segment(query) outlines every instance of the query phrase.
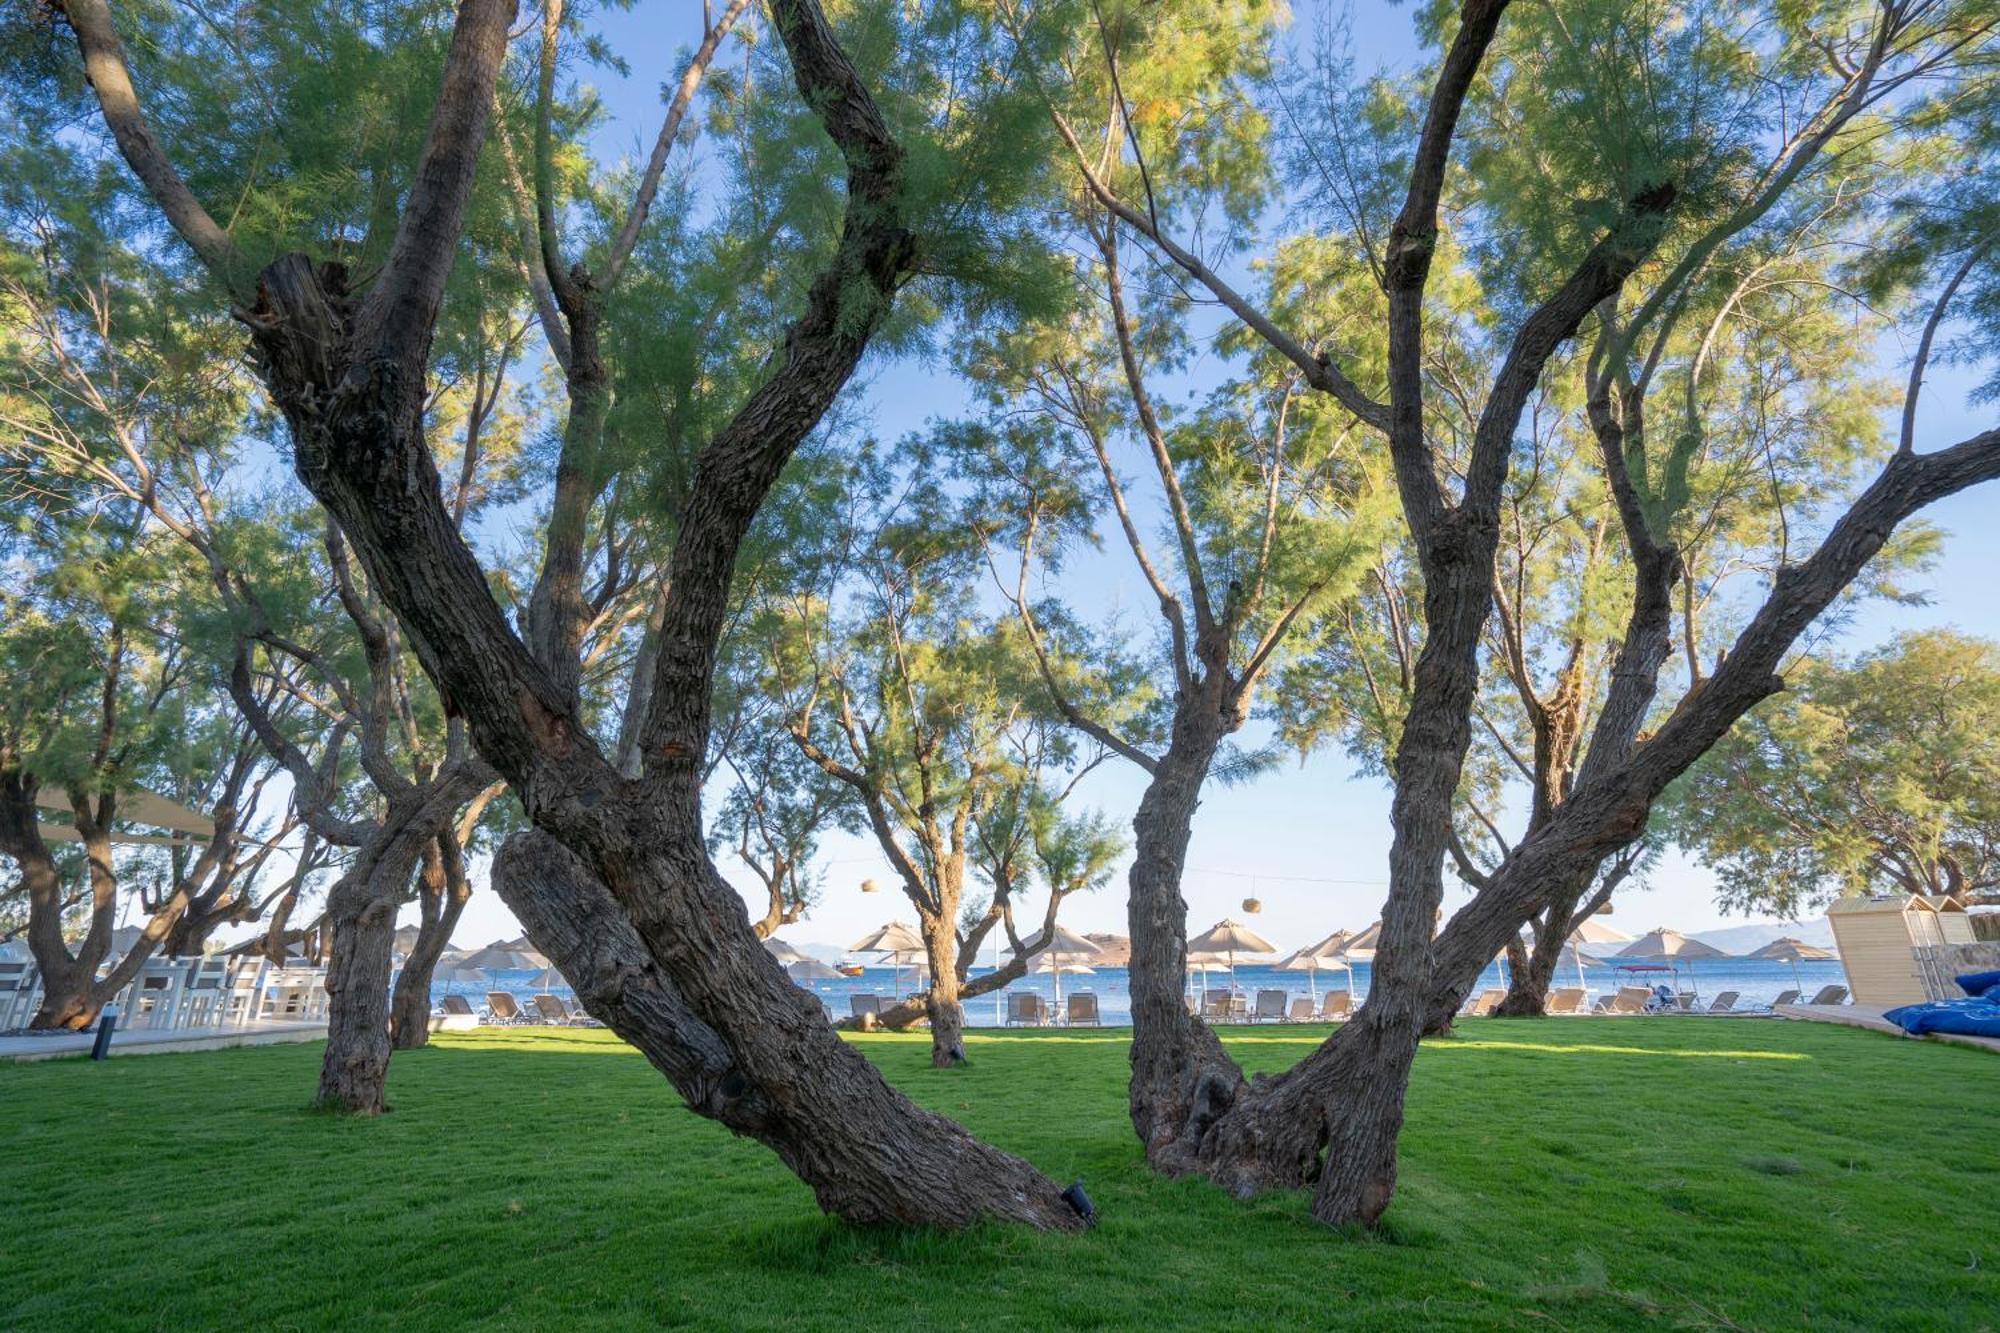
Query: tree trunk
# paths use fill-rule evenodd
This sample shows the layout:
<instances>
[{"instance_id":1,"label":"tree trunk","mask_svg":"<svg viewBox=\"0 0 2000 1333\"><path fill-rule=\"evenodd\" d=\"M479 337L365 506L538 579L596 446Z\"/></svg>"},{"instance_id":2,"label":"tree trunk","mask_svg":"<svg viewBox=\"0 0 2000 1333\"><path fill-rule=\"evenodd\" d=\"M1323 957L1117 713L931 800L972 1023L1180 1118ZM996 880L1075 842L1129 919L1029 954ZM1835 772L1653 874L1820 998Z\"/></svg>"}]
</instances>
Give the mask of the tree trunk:
<instances>
[{"instance_id":1,"label":"tree trunk","mask_svg":"<svg viewBox=\"0 0 2000 1333\"><path fill-rule=\"evenodd\" d=\"M1568 927L1582 896L1579 891L1563 886L1555 890L1539 913L1529 918L1535 933L1532 951L1523 951L1517 943L1509 944L1510 974L1508 993L1494 1012L1500 1017L1546 1017L1546 1004L1567 939ZM1512 963L1516 952L1526 953L1523 963Z\"/></svg>"},{"instance_id":2,"label":"tree trunk","mask_svg":"<svg viewBox=\"0 0 2000 1333\"><path fill-rule=\"evenodd\" d=\"M940 916L931 916L923 922L923 934L932 980L925 998L925 1011L930 1023L932 1066L940 1069L956 1067L966 1062L963 1039L964 1015L960 1001L957 963L955 923Z\"/></svg>"},{"instance_id":3,"label":"tree trunk","mask_svg":"<svg viewBox=\"0 0 2000 1333\"><path fill-rule=\"evenodd\" d=\"M1128 920L1132 946L1129 977L1134 1032L1130 1055L1129 1113L1152 1166L1173 1174L1198 1168L1193 1155L1207 1126L1234 1101L1244 1077L1208 1026L1185 1006L1187 906L1180 888L1193 819L1208 772L1227 723L1219 711L1194 697L1177 710L1169 746L1156 764L1134 817L1134 860L1128 876Z\"/></svg>"},{"instance_id":4,"label":"tree trunk","mask_svg":"<svg viewBox=\"0 0 2000 1333\"><path fill-rule=\"evenodd\" d=\"M419 1049L429 1042L432 983L436 966L457 925L470 894L470 884L464 872L463 856L455 835L447 830L425 846L419 873L422 914L418 935L397 977L391 1002L391 1046L397 1050Z\"/></svg>"},{"instance_id":5,"label":"tree trunk","mask_svg":"<svg viewBox=\"0 0 2000 1333\"><path fill-rule=\"evenodd\" d=\"M633 925L631 914L579 858L547 835L535 831L510 837L494 861L492 883L536 943L569 979L586 1009L638 1049L670 1080L692 1109L770 1147L813 1190L821 1208L850 1222L965 1227L982 1220L1015 1220L1047 1229L1074 1230L1084 1223L1055 1186L1025 1162L982 1143L953 1122L918 1108L888 1085L860 1054L832 1033L815 998L793 984L764 950L731 951L705 929L686 946L696 952L714 948L713 996L726 1023L707 1021ZM710 889L733 893L709 867ZM708 866L697 850L682 850L691 865ZM743 938L741 902L733 904Z\"/></svg>"},{"instance_id":6,"label":"tree trunk","mask_svg":"<svg viewBox=\"0 0 2000 1333\"><path fill-rule=\"evenodd\" d=\"M387 1110L385 1084L390 1057L389 994L396 915L419 856L419 841L404 820L399 828L363 851L357 863L329 892L325 919L333 940L324 984L329 996L329 1028L315 1104L320 1108L363 1114L379 1114Z\"/></svg>"}]
</instances>

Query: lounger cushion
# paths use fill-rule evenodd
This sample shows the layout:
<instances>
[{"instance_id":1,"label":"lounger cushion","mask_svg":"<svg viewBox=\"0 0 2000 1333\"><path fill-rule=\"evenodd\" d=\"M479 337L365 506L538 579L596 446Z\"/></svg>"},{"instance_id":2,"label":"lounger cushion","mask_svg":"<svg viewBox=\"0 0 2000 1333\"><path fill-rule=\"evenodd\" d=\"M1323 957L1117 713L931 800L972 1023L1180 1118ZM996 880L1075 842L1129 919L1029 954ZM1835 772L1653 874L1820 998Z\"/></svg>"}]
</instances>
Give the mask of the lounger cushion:
<instances>
[{"instance_id":1,"label":"lounger cushion","mask_svg":"<svg viewBox=\"0 0 2000 1333\"><path fill-rule=\"evenodd\" d=\"M2000 986L2000 970L1990 970L1959 975L1955 979L1956 984L1970 997L1980 997Z\"/></svg>"},{"instance_id":2,"label":"lounger cushion","mask_svg":"<svg viewBox=\"0 0 2000 1333\"><path fill-rule=\"evenodd\" d=\"M1883 1017L1912 1035L1934 1032L2000 1038L2000 1004L1989 998L1973 998L1961 1000L1932 1002L1905 1006L1887 1011Z\"/></svg>"}]
</instances>

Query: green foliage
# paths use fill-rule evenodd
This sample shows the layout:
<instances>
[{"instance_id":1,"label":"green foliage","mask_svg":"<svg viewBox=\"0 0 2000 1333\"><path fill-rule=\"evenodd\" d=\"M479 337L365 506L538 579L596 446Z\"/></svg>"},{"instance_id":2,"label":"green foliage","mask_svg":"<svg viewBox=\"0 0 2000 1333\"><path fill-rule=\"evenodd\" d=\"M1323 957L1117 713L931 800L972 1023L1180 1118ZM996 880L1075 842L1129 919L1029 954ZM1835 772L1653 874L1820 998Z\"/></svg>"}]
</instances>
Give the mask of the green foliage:
<instances>
[{"instance_id":1,"label":"green foliage","mask_svg":"<svg viewBox=\"0 0 2000 1333\"><path fill-rule=\"evenodd\" d=\"M1842 893L1888 891L1959 894L2000 888L2000 645L1946 631L1911 634L1849 660L1801 663L1784 692L1761 705L1685 777L1672 794L1670 819L1676 836L1718 874L1726 903L1741 909L1797 914Z\"/></svg>"}]
</instances>

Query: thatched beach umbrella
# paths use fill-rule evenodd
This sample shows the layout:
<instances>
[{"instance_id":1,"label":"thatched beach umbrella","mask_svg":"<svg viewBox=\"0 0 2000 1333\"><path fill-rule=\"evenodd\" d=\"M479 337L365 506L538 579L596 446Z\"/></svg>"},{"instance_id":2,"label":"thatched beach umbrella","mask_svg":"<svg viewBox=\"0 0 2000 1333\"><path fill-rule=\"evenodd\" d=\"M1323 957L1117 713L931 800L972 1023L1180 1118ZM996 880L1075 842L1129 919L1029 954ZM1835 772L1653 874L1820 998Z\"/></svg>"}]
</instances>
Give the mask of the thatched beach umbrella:
<instances>
[{"instance_id":1,"label":"thatched beach umbrella","mask_svg":"<svg viewBox=\"0 0 2000 1333\"><path fill-rule=\"evenodd\" d=\"M1780 937L1745 956L1750 959L1767 960L1781 960L1790 962L1793 968L1796 988L1801 991L1805 989L1797 966L1799 961L1824 961L1837 959L1838 955L1832 951L1792 937Z\"/></svg>"},{"instance_id":2,"label":"thatched beach umbrella","mask_svg":"<svg viewBox=\"0 0 2000 1333\"><path fill-rule=\"evenodd\" d=\"M464 957L461 961L464 965L489 971L535 971L549 968L552 964L546 956L535 950L517 948L510 942L497 941Z\"/></svg>"},{"instance_id":3,"label":"thatched beach umbrella","mask_svg":"<svg viewBox=\"0 0 2000 1333\"><path fill-rule=\"evenodd\" d=\"M1275 952L1275 946L1240 922L1226 918L1200 935L1188 940L1189 951L1220 952L1228 958L1232 990L1236 988L1235 966L1237 953L1256 954L1267 954Z\"/></svg>"},{"instance_id":4,"label":"thatched beach umbrella","mask_svg":"<svg viewBox=\"0 0 2000 1333\"><path fill-rule=\"evenodd\" d=\"M802 957L786 966L786 971L795 983L803 984L818 981L840 980L843 975L826 964L810 957Z\"/></svg>"},{"instance_id":5,"label":"thatched beach umbrella","mask_svg":"<svg viewBox=\"0 0 2000 1333\"><path fill-rule=\"evenodd\" d=\"M1066 971L1074 973L1089 973L1094 970L1078 961L1073 967L1072 960L1084 960L1098 956L1103 951L1096 943L1083 936L1064 927L1055 926L1045 933L1030 965L1032 971L1051 973L1055 1008L1058 1013L1062 1013L1061 975Z\"/></svg>"},{"instance_id":6,"label":"thatched beach umbrella","mask_svg":"<svg viewBox=\"0 0 2000 1333\"><path fill-rule=\"evenodd\" d=\"M883 925L848 947L853 952L877 953L884 955L883 961L891 963L895 970L894 985L899 989L902 958L895 955L915 954L922 958L924 946L920 937L904 923L893 921Z\"/></svg>"},{"instance_id":7,"label":"thatched beach umbrella","mask_svg":"<svg viewBox=\"0 0 2000 1333\"><path fill-rule=\"evenodd\" d=\"M1316 973L1322 967L1338 967L1348 971L1351 985L1351 966L1340 955L1340 951L1351 938L1350 933L1341 928L1319 942L1300 949L1274 965L1279 970L1304 971L1308 973L1309 992L1317 1005Z\"/></svg>"},{"instance_id":8,"label":"thatched beach umbrella","mask_svg":"<svg viewBox=\"0 0 2000 1333\"><path fill-rule=\"evenodd\" d=\"M1697 998L1699 994L1692 965L1696 959L1712 959L1729 957L1724 951L1665 927L1658 927L1617 953L1615 957L1668 963L1673 969L1677 981L1679 964L1685 960L1690 966L1690 984Z\"/></svg>"}]
</instances>

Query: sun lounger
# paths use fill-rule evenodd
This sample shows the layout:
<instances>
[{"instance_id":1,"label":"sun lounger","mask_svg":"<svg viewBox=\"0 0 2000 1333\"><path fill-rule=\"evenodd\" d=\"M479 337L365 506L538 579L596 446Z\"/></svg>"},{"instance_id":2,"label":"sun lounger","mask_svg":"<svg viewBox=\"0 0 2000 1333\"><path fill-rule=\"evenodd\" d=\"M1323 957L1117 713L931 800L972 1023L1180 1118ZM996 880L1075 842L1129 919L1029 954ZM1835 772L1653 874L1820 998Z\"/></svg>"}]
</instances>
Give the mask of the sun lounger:
<instances>
[{"instance_id":1,"label":"sun lounger","mask_svg":"<svg viewBox=\"0 0 2000 1333\"><path fill-rule=\"evenodd\" d=\"M25 1026L32 1016L38 1000L39 989L36 965L29 961L16 960L12 961L0 961L0 1031Z\"/></svg>"},{"instance_id":2,"label":"sun lounger","mask_svg":"<svg viewBox=\"0 0 2000 1333\"><path fill-rule=\"evenodd\" d=\"M1228 991L1214 991L1207 996L1204 1018L1213 1023L1226 1023L1232 1021L1233 1015L1232 997Z\"/></svg>"},{"instance_id":3,"label":"sun lounger","mask_svg":"<svg viewBox=\"0 0 2000 1333\"><path fill-rule=\"evenodd\" d=\"M1310 1022L1314 1015L1313 1004L1311 999L1307 997L1296 997L1292 1000L1288 1016L1288 1021L1297 1022Z\"/></svg>"},{"instance_id":4,"label":"sun lounger","mask_svg":"<svg viewBox=\"0 0 2000 1333\"><path fill-rule=\"evenodd\" d=\"M1097 996L1090 991L1070 994L1066 999L1067 1012L1066 1021L1070 1026L1088 1025L1093 1026L1101 1025Z\"/></svg>"},{"instance_id":5,"label":"sun lounger","mask_svg":"<svg viewBox=\"0 0 2000 1333\"><path fill-rule=\"evenodd\" d=\"M1707 1012L1713 1014L1733 1012L1735 1003L1739 996L1739 992L1731 990L1719 993L1708 1007Z\"/></svg>"},{"instance_id":6,"label":"sun lounger","mask_svg":"<svg viewBox=\"0 0 2000 1333\"><path fill-rule=\"evenodd\" d=\"M1030 992L1008 994L1007 1026L1024 1025L1038 1026L1047 1024L1047 1014L1040 995Z\"/></svg>"},{"instance_id":7,"label":"sun lounger","mask_svg":"<svg viewBox=\"0 0 2000 1333\"><path fill-rule=\"evenodd\" d=\"M1462 1011L1464 1016L1473 1017L1489 1016L1497 1005L1505 998L1505 990L1489 988L1481 991Z\"/></svg>"},{"instance_id":8,"label":"sun lounger","mask_svg":"<svg viewBox=\"0 0 2000 1333\"><path fill-rule=\"evenodd\" d=\"M1848 988L1837 984L1830 984L1821 988L1808 1003L1812 1005L1827 1005L1836 1006L1845 1004L1848 996Z\"/></svg>"},{"instance_id":9,"label":"sun lounger","mask_svg":"<svg viewBox=\"0 0 2000 1333\"><path fill-rule=\"evenodd\" d=\"M1552 1015L1570 1015L1579 1014L1584 1011L1585 991L1577 987L1551 989L1545 1004L1545 1012Z\"/></svg>"},{"instance_id":10,"label":"sun lounger","mask_svg":"<svg viewBox=\"0 0 2000 1333\"><path fill-rule=\"evenodd\" d=\"M561 998L551 994L536 994L529 999L542 1022L559 1025L581 1025L586 1021L583 1016L570 1011Z\"/></svg>"},{"instance_id":11,"label":"sun lounger","mask_svg":"<svg viewBox=\"0 0 2000 1333\"><path fill-rule=\"evenodd\" d=\"M1772 1002L1770 1007L1774 1009L1778 1007L1795 1004L1799 1001L1801 993L1798 989L1788 989L1781 992Z\"/></svg>"},{"instance_id":12,"label":"sun lounger","mask_svg":"<svg viewBox=\"0 0 2000 1333\"><path fill-rule=\"evenodd\" d=\"M1288 999L1286 991L1271 989L1264 989L1257 992L1254 1011L1251 1016L1253 1022L1272 1021L1285 1021Z\"/></svg>"},{"instance_id":13,"label":"sun lounger","mask_svg":"<svg viewBox=\"0 0 2000 1333\"><path fill-rule=\"evenodd\" d=\"M467 997L455 994L447 994L440 1000L440 1011L443 1015L458 1017L477 1017Z\"/></svg>"},{"instance_id":14,"label":"sun lounger","mask_svg":"<svg viewBox=\"0 0 2000 1333\"><path fill-rule=\"evenodd\" d=\"M874 994L863 993L850 996L850 1011L851 1017L858 1019L871 1014L879 1014L881 1009L881 998Z\"/></svg>"},{"instance_id":15,"label":"sun lounger","mask_svg":"<svg viewBox=\"0 0 2000 1333\"><path fill-rule=\"evenodd\" d=\"M512 993L490 990L487 994L489 1020L498 1024L507 1025L525 1024L532 1021Z\"/></svg>"},{"instance_id":16,"label":"sun lounger","mask_svg":"<svg viewBox=\"0 0 2000 1333\"><path fill-rule=\"evenodd\" d=\"M1322 1020L1335 1021L1342 1021L1349 1017L1352 1011L1352 995L1350 991L1328 991L1322 998L1319 1016Z\"/></svg>"},{"instance_id":17,"label":"sun lounger","mask_svg":"<svg viewBox=\"0 0 2000 1333\"><path fill-rule=\"evenodd\" d=\"M1646 1012L1646 1004L1650 996L1649 988L1641 987L1620 987L1613 995L1601 998L1593 1008L1593 1013L1617 1015L1642 1014Z\"/></svg>"}]
</instances>

